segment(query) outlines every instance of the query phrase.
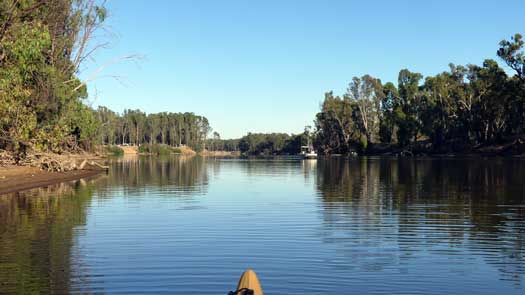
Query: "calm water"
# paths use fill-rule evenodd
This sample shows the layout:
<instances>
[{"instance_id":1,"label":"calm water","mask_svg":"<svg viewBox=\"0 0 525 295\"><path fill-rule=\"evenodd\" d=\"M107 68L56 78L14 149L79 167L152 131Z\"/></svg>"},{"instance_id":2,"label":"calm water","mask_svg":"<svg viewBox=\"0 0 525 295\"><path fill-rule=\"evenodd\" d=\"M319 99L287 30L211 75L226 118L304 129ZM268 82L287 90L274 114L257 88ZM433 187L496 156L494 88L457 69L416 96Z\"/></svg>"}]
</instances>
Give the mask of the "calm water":
<instances>
[{"instance_id":1,"label":"calm water","mask_svg":"<svg viewBox=\"0 0 525 295\"><path fill-rule=\"evenodd\" d=\"M458 160L337 159L312 161L286 160L235 160L172 157L164 159L122 159L114 162L108 175L0 197L0 293L125 293L225 294L233 289L241 272L248 267L256 270L267 294L525 294L525 160L480 159Z\"/></svg>"}]
</instances>

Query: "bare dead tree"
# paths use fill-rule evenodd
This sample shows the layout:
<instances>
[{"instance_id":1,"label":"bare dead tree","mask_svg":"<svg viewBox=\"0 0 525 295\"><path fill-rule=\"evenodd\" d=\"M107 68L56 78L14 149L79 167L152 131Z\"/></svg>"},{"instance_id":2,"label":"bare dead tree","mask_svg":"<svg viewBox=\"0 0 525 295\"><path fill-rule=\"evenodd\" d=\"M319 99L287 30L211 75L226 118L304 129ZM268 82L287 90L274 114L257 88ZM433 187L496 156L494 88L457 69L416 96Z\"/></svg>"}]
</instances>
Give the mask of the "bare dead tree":
<instances>
[{"instance_id":1,"label":"bare dead tree","mask_svg":"<svg viewBox=\"0 0 525 295\"><path fill-rule=\"evenodd\" d=\"M110 44L110 39L115 36L111 32L105 25L105 21L107 14L105 7L106 0L99 2L95 0L85 0L78 3L71 12L75 17L78 22L77 33L74 40L70 58L71 62L68 69L75 73L79 73L83 64L88 60L96 60L92 57L101 49L106 49ZM86 85L90 82L102 77L102 72L111 65L120 63L126 61L137 61L144 57L139 54L130 54L123 56L117 57L105 62L88 75L87 79L83 81L73 88L73 91L77 91ZM110 77L122 83L123 77L116 75L103 75L106 77ZM71 83L78 82L77 78L73 78L65 82L66 84ZM103 31L101 36L96 34Z\"/></svg>"}]
</instances>

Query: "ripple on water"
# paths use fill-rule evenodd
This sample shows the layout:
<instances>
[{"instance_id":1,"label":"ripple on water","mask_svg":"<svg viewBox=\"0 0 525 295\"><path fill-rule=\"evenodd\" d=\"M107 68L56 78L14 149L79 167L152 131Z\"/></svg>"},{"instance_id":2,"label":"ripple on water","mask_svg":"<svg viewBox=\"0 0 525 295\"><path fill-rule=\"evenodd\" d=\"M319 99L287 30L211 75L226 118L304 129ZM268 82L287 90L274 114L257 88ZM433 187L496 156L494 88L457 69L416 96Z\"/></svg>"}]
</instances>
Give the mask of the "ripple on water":
<instances>
[{"instance_id":1,"label":"ripple on water","mask_svg":"<svg viewBox=\"0 0 525 295\"><path fill-rule=\"evenodd\" d=\"M0 293L14 293L19 290L47 293L179 293L225 294L233 288L242 270L252 267L256 270L267 294L495 294L522 294L525 281L524 239L525 187L521 176L525 175L525 162L519 161L507 162L503 169L500 162L460 160L412 160L408 162L381 158L350 161L343 159L317 161L315 165L297 160L218 160L170 158L159 160L139 158L134 161L114 162L107 176L0 198Z\"/></svg>"}]
</instances>

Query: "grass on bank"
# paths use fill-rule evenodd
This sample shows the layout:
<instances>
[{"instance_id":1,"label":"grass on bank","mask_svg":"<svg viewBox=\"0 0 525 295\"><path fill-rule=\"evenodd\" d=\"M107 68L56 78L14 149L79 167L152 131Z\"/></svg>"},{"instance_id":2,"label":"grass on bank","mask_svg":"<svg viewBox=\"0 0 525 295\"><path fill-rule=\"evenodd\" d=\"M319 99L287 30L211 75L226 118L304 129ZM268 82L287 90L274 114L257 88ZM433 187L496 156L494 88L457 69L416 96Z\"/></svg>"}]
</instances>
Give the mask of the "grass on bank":
<instances>
[{"instance_id":1,"label":"grass on bank","mask_svg":"<svg viewBox=\"0 0 525 295\"><path fill-rule=\"evenodd\" d=\"M175 148L168 145L162 144L144 144L139 146L138 151L141 154L161 155L178 154L182 154L182 152L180 148Z\"/></svg>"},{"instance_id":2,"label":"grass on bank","mask_svg":"<svg viewBox=\"0 0 525 295\"><path fill-rule=\"evenodd\" d=\"M120 156L124 155L124 151L123 149L119 147L114 145L111 145L106 147L106 153L111 156Z\"/></svg>"}]
</instances>

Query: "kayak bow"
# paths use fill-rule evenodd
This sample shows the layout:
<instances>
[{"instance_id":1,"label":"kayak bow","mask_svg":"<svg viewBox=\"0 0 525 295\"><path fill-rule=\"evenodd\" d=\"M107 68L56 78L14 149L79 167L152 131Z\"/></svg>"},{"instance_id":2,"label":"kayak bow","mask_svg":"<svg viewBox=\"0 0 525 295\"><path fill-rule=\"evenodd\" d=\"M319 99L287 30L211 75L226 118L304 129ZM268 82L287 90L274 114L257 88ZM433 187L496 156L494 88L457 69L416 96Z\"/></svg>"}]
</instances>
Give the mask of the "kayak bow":
<instances>
[{"instance_id":1,"label":"kayak bow","mask_svg":"<svg viewBox=\"0 0 525 295\"><path fill-rule=\"evenodd\" d=\"M229 295L264 295L259 281L256 274L252 269L247 269L241 276L238 283L236 291L229 292Z\"/></svg>"}]
</instances>

